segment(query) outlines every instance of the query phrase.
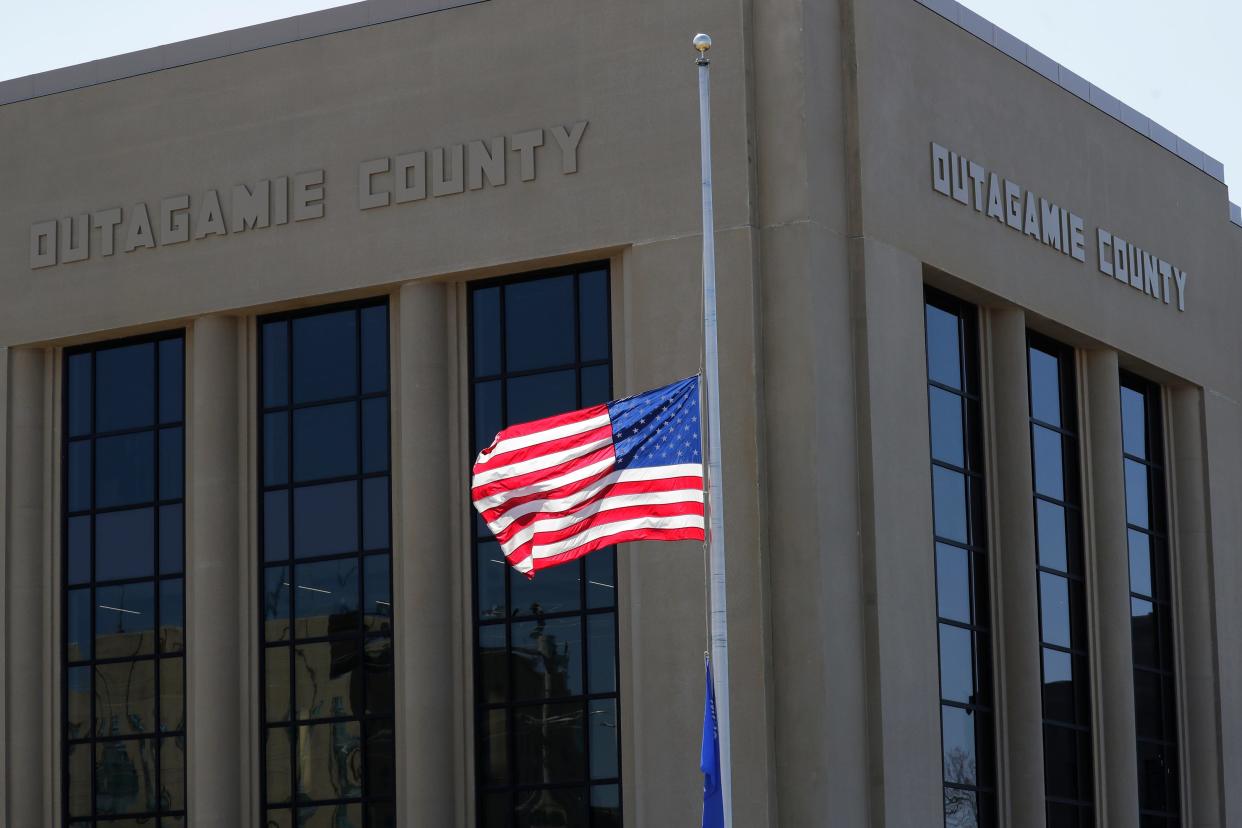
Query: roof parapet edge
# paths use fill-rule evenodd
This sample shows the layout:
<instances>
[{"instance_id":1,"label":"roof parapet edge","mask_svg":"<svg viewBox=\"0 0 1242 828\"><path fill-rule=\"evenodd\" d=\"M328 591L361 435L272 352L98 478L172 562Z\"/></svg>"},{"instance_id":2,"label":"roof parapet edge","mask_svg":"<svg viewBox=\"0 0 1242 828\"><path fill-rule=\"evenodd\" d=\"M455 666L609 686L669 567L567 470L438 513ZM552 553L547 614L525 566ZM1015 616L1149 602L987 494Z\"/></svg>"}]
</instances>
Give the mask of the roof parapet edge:
<instances>
[{"instance_id":1,"label":"roof parapet edge","mask_svg":"<svg viewBox=\"0 0 1242 828\"><path fill-rule=\"evenodd\" d=\"M1110 116L1173 153L1219 182L1225 184L1223 164L1136 110L1100 89L1006 31L954 0L914 0L920 4L1019 62Z\"/></svg>"}]
</instances>

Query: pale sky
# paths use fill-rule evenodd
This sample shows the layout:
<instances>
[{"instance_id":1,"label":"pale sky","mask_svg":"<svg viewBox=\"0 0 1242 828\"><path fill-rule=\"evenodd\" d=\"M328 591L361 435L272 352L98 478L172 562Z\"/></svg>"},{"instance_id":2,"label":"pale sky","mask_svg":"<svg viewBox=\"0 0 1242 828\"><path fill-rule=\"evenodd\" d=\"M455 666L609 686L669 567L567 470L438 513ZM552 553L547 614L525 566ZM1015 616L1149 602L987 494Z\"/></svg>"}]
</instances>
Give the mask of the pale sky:
<instances>
[{"instance_id":1,"label":"pale sky","mask_svg":"<svg viewBox=\"0 0 1242 828\"><path fill-rule=\"evenodd\" d=\"M1242 64L1242 0L966 0L964 4L1224 163L1234 202L1242 202L1242 97L1239 91ZM0 0L0 81L220 31L341 5L340 0L224 0L170 5L166 0L40 0Z\"/></svg>"}]
</instances>

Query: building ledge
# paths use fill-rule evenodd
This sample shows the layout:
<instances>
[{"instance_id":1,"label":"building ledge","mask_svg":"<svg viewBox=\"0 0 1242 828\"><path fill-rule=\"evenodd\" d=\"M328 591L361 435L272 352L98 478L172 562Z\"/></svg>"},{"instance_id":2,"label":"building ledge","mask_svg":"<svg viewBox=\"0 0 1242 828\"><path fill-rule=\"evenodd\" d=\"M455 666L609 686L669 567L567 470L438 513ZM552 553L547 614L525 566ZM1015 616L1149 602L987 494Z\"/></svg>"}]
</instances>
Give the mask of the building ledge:
<instances>
[{"instance_id":1,"label":"building ledge","mask_svg":"<svg viewBox=\"0 0 1242 828\"><path fill-rule=\"evenodd\" d=\"M482 2L487 0L366 0L359 2L213 34L0 82L0 105L8 104L251 51Z\"/></svg>"}]
</instances>

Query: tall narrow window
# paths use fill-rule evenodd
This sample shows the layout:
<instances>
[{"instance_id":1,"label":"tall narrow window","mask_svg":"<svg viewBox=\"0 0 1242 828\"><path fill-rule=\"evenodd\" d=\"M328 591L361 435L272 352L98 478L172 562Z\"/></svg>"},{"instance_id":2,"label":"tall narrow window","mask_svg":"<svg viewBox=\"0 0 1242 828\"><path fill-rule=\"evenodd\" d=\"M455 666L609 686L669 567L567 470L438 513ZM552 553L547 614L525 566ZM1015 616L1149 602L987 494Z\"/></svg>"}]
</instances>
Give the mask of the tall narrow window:
<instances>
[{"instance_id":1,"label":"tall narrow window","mask_svg":"<svg viewBox=\"0 0 1242 828\"><path fill-rule=\"evenodd\" d=\"M148 338L69 350L65 356L62 460L63 686L63 811L67 825L185 825L185 745L183 533L184 355L181 331Z\"/></svg>"},{"instance_id":2,"label":"tall narrow window","mask_svg":"<svg viewBox=\"0 0 1242 828\"><path fill-rule=\"evenodd\" d=\"M268 828L320 826L335 828L391 828L395 825L394 706L390 529L388 308L383 300L264 318L260 322L261 597L264 825Z\"/></svg>"},{"instance_id":3,"label":"tall narrow window","mask_svg":"<svg viewBox=\"0 0 1242 828\"><path fill-rule=\"evenodd\" d=\"M1082 527L1074 353L1072 349L1032 333L1029 337L1028 362L1031 445L1033 464L1043 695L1044 771L1047 825L1056 828L1094 825L1092 751L1085 576Z\"/></svg>"},{"instance_id":4,"label":"tall narrow window","mask_svg":"<svg viewBox=\"0 0 1242 828\"><path fill-rule=\"evenodd\" d=\"M1121 375L1122 426L1131 600L1131 621L1134 670L1140 811L1144 825L1172 828L1180 824L1180 806L1174 668L1171 577L1167 533L1160 387L1133 375Z\"/></svg>"},{"instance_id":5,"label":"tall narrow window","mask_svg":"<svg viewBox=\"0 0 1242 828\"><path fill-rule=\"evenodd\" d=\"M977 321L975 307L930 289L926 290L925 317L933 495L934 541L937 581L944 794L944 824L949 828L973 828L996 825L995 774L989 584L986 540Z\"/></svg>"},{"instance_id":6,"label":"tall narrow window","mask_svg":"<svg viewBox=\"0 0 1242 828\"><path fill-rule=\"evenodd\" d=\"M480 828L533 828L550 824L570 828L617 828L621 823L615 554L611 548L594 552L582 559L540 572L532 582L510 569L485 524L473 518L475 637L476 789ZM519 279L473 284L470 290L472 459L502 427L610 400L611 370L608 272L601 264Z\"/></svg>"}]
</instances>

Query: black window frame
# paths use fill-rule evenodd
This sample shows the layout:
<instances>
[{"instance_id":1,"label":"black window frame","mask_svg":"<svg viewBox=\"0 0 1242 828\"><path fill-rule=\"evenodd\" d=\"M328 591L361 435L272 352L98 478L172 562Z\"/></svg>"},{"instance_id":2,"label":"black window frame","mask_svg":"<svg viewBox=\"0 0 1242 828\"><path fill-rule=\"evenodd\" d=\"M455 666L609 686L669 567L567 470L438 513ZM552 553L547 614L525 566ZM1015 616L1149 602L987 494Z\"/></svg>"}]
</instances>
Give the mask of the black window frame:
<instances>
[{"instance_id":1,"label":"black window frame","mask_svg":"<svg viewBox=\"0 0 1242 828\"><path fill-rule=\"evenodd\" d=\"M1179 734L1177 684L1172 548L1170 540L1163 400L1163 389L1159 384L1124 369L1119 372L1122 403L1123 480L1126 486L1127 555L1131 573L1130 592L1131 607L1138 601L1150 602L1154 618L1152 641L1157 657L1156 666L1139 664L1140 645L1136 639L1133 612L1131 616L1132 668L1134 681L1140 817L1154 825L1160 821L1167 828L1177 828L1183 824L1181 778L1182 753ZM1126 426L1124 393L1127 389L1142 396L1144 407L1143 439L1144 456L1140 457L1126 450ZM1126 462L1144 466L1148 498L1146 528L1130 522L1130 494L1124 470ZM1155 676L1160 688L1159 721L1154 723L1161 731L1161 737L1144 736L1144 730L1152 724L1144 721L1140 709L1140 675ZM1163 751L1160 761L1165 778L1162 794L1164 807L1151 807L1148 782L1155 784L1144 772L1144 746ZM1151 586L1151 593L1137 591L1133 580L1135 549L1131 542L1134 532L1146 536L1148 576Z\"/></svg>"},{"instance_id":2,"label":"black window frame","mask_svg":"<svg viewBox=\"0 0 1242 828\"><path fill-rule=\"evenodd\" d=\"M924 335L929 427L934 438L935 428L932 394L933 388L961 398L963 466L958 466L934 457L934 442L928 455L931 466L933 518L935 510L935 469L940 468L964 476L967 542L944 536L932 529L933 564L936 572L938 681L937 692L940 715L944 824L948 827L953 797L968 793L975 803L974 824L983 828L998 826L997 733L993 641L995 631L992 614L990 543L988 535L984 419L982 409L981 351L978 309L972 304L925 284L924 289ZM971 638L973 693L968 703L944 698L941 630L945 627L967 630ZM950 780L943 765L945 746L943 727L945 709L965 710L973 718L975 768L973 784ZM962 388L955 388L932 379L929 366L931 357L926 322L928 307L956 317L958 366ZM942 615L938 548L941 544L967 553L970 623Z\"/></svg>"},{"instance_id":3,"label":"black window frame","mask_svg":"<svg viewBox=\"0 0 1242 828\"><path fill-rule=\"evenodd\" d=\"M397 783L395 771L397 700L395 692L395 628L392 621L394 547L392 504L393 449L392 432L392 318L390 296L384 295L351 301L295 309L261 316L256 320L257 348L255 398L257 445L255 465L257 524L257 606L259 770L259 810L264 825L278 825L271 812L287 812L292 826L299 825L299 809L357 805L361 814L360 828L373 826L373 805L387 810L396 825ZM298 719L296 708L291 709L292 719L268 722L266 652L281 646L290 650L288 689L291 700L296 696L294 655L299 645L347 640L354 639L365 685L372 681L365 662L367 642L389 639L389 676L393 686L394 709L389 713L374 715L359 710L352 715ZM351 635L297 637L296 590L289 589L289 638L274 642L267 640L264 587L267 570L279 567L279 561L267 561L265 529L266 493L278 490L287 490L287 563L291 584L295 566L349 560L358 561L358 629ZM364 423L359 415L354 449L357 462L356 474L299 480L294 476L293 413L298 410L355 402L361 411L365 400L386 399L387 455L384 471L365 471L363 449ZM355 312L355 392L342 396L296 403L294 395L295 321L347 311ZM329 800L308 800L299 797L296 742L299 728L351 723L359 725L360 795ZM300 557L295 547L294 490L347 481L357 481L357 548L347 552ZM363 392L363 311L378 307L385 308L385 358L387 369L383 391ZM286 322L285 361L286 401L278 406L265 404L264 331L266 324ZM388 630L376 633L368 629L365 618L366 560L383 555L387 557L390 598ZM268 732L284 728L289 731L294 748L289 756L291 797L288 803L268 801ZM388 722L393 765L388 781L392 795L374 795L368 791L368 723ZM364 480L385 478L388 483L388 545L381 548L365 547ZM285 482L268 485L265 480L266 444L265 415L287 411Z\"/></svg>"},{"instance_id":4,"label":"black window frame","mask_svg":"<svg viewBox=\"0 0 1242 828\"><path fill-rule=\"evenodd\" d=\"M187 578L185 548L187 385L186 331L183 327L146 334L83 344L63 349L61 361L60 438L59 444L60 480L59 560L61 569L59 583L61 633L59 647L61 678L58 697L60 708L60 795L62 824L68 826L106 825L117 819L147 819L157 822L188 819L187 731L188 699L186 663L188 656L185 610ZM163 741L179 738L182 752L181 785L183 807L124 814L98 814L98 790L97 747L109 743L150 741L154 747L155 791L161 791ZM99 353L151 343L153 347L152 390L153 417L151 425L97 431L97 360ZM99 665L148 662L153 663L154 729L147 733L102 737L98 734L95 671ZM153 584L153 654L99 659L97 648L97 589L104 587L145 584ZM152 500L104 507L96 507L96 443L99 439L148 432L153 435L153 496ZM96 568L96 519L99 514L127 511L151 507L155 561L151 575L99 581ZM161 343L180 341L181 418L160 420ZM86 588L91 596L89 617L92 657L71 662L68 651L69 621L69 592ZM71 360L84 354L90 354L90 428L83 434L71 434L70 407L74 403L71 386ZM91 668L90 731L86 738L70 739L70 668ZM180 466L182 479L179 498L160 498L160 432L180 430ZM91 815L72 815L70 808L72 747L84 745L90 749L91 785ZM161 583L181 581L181 639L178 651L164 651L161 639ZM70 445L87 441L91 444L89 470L91 496L88 510L70 510ZM164 697L160 688L164 661L181 660L181 728L160 730ZM83 516L90 517L90 574L86 582L70 584L70 519ZM161 573L161 512L164 507L181 506L180 564L176 573Z\"/></svg>"},{"instance_id":5,"label":"black window frame","mask_svg":"<svg viewBox=\"0 0 1242 828\"><path fill-rule=\"evenodd\" d=\"M1076 824L1093 825L1095 817L1094 760L1087 599L1087 575L1082 498L1076 354L1073 348L1034 331L1027 331L1027 359L1033 507L1035 522L1037 596L1040 625L1040 671L1044 742L1045 795L1048 826L1062 825L1061 815L1068 809L1074 811ZM1058 373L1058 424L1037 417L1036 384L1031 365L1033 350L1055 359ZM1071 665L1070 692L1074 718L1068 720L1052 715L1047 678L1045 650L1068 655ZM1066 584L1069 645L1045 640L1045 613L1044 576L1062 579ZM1059 434L1062 497L1058 497L1038 491L1037 428ZM1046 563L1040 553L1043 539L1040 534L1039 505L1042 501L1063 510L1063 541L1066 557L1064 570ZM1075 743L1074 751L1076 796L1058 796L1049 790L1050 780L1062 764L1050 752L1051 736L1057 731L1069 731Z\"/></svg>"},{"instance_id":6,"label":"black window frame","mask_svg":"<svg viewBox=\"0 0 1242 828\"><path fill-rule=\"evenodd\" d=\"M591 790L597 787L615 786L617 791L617 826L624 825L624 783L621 726L623 719L620 682L619 601L616 596L617 564L615 547L599 550L567 565L579 568L577 609L540 615L514 616L512 598L513 572L506 569L504 592L507 615L502 619L481 623L478 566L480 544L495 540L471 506L470 515L472 690L471 714L475 729L475 757L472 781L478 828L493 828L486 820L488 795L508 796L509 805L501 824L508 828L516 826L517 795L523 792L545 790L580 790L585 792L587 825L591 824ZM469 468L476 455L476 387L485 382L500 382L501 427L509 424L508 399L505 380L575 369L577 407L583 407L583 368L608 367L610 400L613 361L611 267L606 259L528 273L472 281L467 284L467 380L469 387ZM474 307L476 292L496 287L502 288L569 275L574 276L574 362L511 372L506 366L505 291L499 291L499 372L477 376L474 330ZM539 700L513 698L512 626L538 619L551 621L568 618L581 620L583 693ZM546 784L523 784L516 782L517 752L514 724L514 710L539 704L578 703L584 705L583 752L587 775L579 780ZM608 321L607 358L582 360L580 281L584 274L603 271L606 285L604 315ZM617 736L617 776L598 779L590 778L590 711L588 705L593 700L611 701L615 705ZM588 618L609 615L613 616L613 671L615 686L613 692L592 694L586 680L589 674ZM484 701L480 628L504 626L507 670L507 698L501 702ZM506 785L485 785L485 752L479 748L483 717L491 710L506 711L506 761L510 775ZM591 609L588 599L588 561L608 553L611 559L612 606Z\"/></svg>"}]
</instances>

